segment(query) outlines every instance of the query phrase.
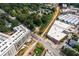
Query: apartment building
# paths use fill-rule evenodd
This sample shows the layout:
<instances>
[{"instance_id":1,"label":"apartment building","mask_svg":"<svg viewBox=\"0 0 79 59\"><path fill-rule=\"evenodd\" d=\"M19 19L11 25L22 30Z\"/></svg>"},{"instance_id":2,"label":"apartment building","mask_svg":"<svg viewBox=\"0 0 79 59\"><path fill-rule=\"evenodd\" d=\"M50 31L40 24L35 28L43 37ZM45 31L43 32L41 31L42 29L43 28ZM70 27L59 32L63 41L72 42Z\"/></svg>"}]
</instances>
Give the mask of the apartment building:
<instances>
[{"instance_id":1,"label":"apartment building","mask_svg":"<svg viewBox=\"0 0 79 59\"><path fill-rule=\"evenodd\" d=\"M13 28L14 32L12 35L7 35L3 33L0 33L0 56L13 56L17 54L19 50L28 39L30 35L31 31L27 29L27 28L22 25L20 25L18 26Z\"/></svg>"}]
</instances>

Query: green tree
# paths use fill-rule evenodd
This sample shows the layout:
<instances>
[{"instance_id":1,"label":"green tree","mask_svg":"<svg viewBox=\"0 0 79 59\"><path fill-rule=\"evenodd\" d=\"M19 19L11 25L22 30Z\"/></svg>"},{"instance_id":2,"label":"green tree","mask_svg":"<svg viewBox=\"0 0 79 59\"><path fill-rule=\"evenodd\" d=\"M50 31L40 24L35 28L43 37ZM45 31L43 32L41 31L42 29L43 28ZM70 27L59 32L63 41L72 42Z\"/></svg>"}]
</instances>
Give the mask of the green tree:
<instances>
[{"instance_id":1,"label":"green tree","mask_svg":"<svg viewBox=\"0 0 79 59\"><path fill-rule=\"evenodd\" d=\"M5 23L3 19L0 19L0 25L5 25Z\"/></svg>"},{"instance_id":2,"label":"green tree","mask_svg":"<svg viewBox=\"0 0 79 59\"><path fill-rule=\"evenodd\" d=\"M79 56L79 54L77 53L73 50L69 48L65 48L61 51L64 53L68 56Z\"/></svg>"},{"instance_id":3,"label":"green tree","mask_svg":"<svg viewBox=\"0 0 79 59\"><path fill-rule=\"evenodd\" d=\"M79 44L76 45L75 44L73 48L77 49L79 53Z\"/></svg>"},{"instance_id":4,"label":"green tree","mask_svg":"<svg viewBox=\"0 0 79 59\"><path fill-rule=\"evenodd\" d=\"M11 25L12 28L19 25L20 24L18 20L11 20L12 27Z\"/></svg>"},{"instance_id":5,"label":"green tree","mask_svg":"<svg viewBox=\"0 0 79 59\"><path fill-rule=\"evenodd\" d=\"M11 31L11 29L6 27L7 26L0 26L0 32L7 32Z\"/></svg>"},{"instance_id":6,"label":"green tree","mask_svg":"<svg viewBox=\"0 0 79 59\"><path fill-rule=\"evenodd\" d=\"M17 14L15 10L11 10L10 13L11 16L17 16Z\"/></svg>"}]
</instances>

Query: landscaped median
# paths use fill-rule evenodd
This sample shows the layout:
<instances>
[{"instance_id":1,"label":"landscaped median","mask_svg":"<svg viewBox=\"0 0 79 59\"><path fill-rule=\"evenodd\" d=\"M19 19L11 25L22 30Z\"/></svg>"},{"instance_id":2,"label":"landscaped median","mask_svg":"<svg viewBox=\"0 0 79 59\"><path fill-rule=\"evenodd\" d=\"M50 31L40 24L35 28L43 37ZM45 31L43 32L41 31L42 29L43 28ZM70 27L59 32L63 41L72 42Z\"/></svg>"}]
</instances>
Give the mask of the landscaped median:
<instances>
[{"instance_id":1,"label":"landscaped median","mask_svg":"<svg viewBox=\"0 0 79 59\"><path fill-rule=\"evenodd\" d=\"M38 56L45 55L43 54L47 51L46 50L42 44L38 42L35 49L34 48L34 52L33 55Z\"/></svg>"},{"instance_id":2,"label":"landscaped median","mask_svg":"<svg viewBox=\"0 0 79 59\"><path fill-rule=\"evenodd\" d=\"M24 48L23 48L18 52L16 56L23 56L21 55L26 56L39 56L43 55L41 56L45 55L46 50L42 43L34 41L35 40L31 40L29 43L25 43L25 44Z\"/></svg>"}]
</instances>

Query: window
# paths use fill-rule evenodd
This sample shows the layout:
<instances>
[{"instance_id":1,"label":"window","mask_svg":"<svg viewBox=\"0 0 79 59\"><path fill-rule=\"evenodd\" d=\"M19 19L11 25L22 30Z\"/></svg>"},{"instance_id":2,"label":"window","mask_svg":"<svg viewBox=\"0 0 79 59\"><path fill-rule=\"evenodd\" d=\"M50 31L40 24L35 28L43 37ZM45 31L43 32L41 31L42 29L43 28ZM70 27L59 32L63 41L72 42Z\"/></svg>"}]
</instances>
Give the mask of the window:
<instances>
[{"instance_id":1,"label":"window","mask_svg":"<svg viewBox=\"0 0 79 59\"><path fill-rule=\"evenodd\" d=\"M2 45L4 46L7 42L4 42Z\"/></svg>"},{"instance_id":2,"label":"window","mask_svg":"<svg viewBox=\"0 0 79 59\"><path fill-rule=\"evenodd\" d=\"M12 54L10 50L6 53L8 53L8 56L12 55Z\"/></svg>"},{"instance_id":3,"label":"window","mask_svg":"<svg viewBox=\"0 0 79 59\"><path fill-rule=\"evenodd\" d=\"M9 43L10 45L12 44L10 43Z\"/></svg>"},{"instance_id":4,"label":"window","mask_svg":"<svg viewBox=\"0 0 79 59\"><path fill-rule=\"evenodd\" d=\"M1 41L5 41L4 40L0 38Z\"/></svg>"},{"instance_id":5,"label":"window","mask_svg":"<svg viewBox=\"0 0 79 59\"><path fill-rule=\"evenodd\" d=\"M14 38L14 36L11 37Z\"/></svg>"},{"instance_id":6,"label":"window","mask_svg":"<svg viewBox=\"0 0 79 59\"><path fill-rule=\"evenodd\" d=\"M1 43L1 42L0 41L0 43Z\"/></svg>"},{"instance_id":7,"label":"window","mask_svg":"<svg viewBox=\"0 0 79 59\"><path fill-rule=\"evenodd\" d=\"M7 42L4 42L5 45Z\"/></svg>"},{"instance_id":8,"label":"window","mask_svg":"<svg viewBox=\"0 0 79 59\"><path fill-rule=\"evenodd\" d=\"M15 41L14 39L13 42Z\"/></svg>"},{"instance_id":9,"label":"window","mask_svg":"<svg viewBox=\"0 0 79 59\"><path fill-rule=\"evenodd\" d=\"M4 46L6 44L3 43L2 45Z\"/></svg>"},{"instance_id":10,"label":"window","mask_svg":"<svg viewBox=\"0 0 79 59\"><path fill-rule=\"evenodd\" d=\"M0 48L2 47L1 45Z\"/></svg>"},{"instance_id":11,"label":"window","mask_svg":"<svg viewBox=\"0 0 79 59\"><path fill-rule=\"evenodd\" d=\"M0 51L3 52L3 49Z\"/></svg>"},{"instance_id":12,"label":"window","mask_svg":"<svg viewBox=\"0 0 79 59\"><path fill-rule=\"evenodd\" d=\"M4 50L9 46L7 46L2 50Z\"/></svg>"},{"instance_id":13,"label":"window","mask_svg":"<svg viewBox=\"0 0 79 59\"><path fill-rule=\"evenodd\" d=\"M20 42L22 41L18 41L18 42L14 44L17 51L18 50L19 50L20 47L22 43Z\"/></svg>"}]
</instances>

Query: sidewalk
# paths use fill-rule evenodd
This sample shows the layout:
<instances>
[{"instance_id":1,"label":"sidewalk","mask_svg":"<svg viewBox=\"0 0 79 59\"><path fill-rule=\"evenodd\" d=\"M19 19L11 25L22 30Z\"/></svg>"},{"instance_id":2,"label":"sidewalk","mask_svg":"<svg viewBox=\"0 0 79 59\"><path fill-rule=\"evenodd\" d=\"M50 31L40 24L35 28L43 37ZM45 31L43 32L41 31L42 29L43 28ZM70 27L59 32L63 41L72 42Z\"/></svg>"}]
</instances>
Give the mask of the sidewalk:
<instances>
[{"instance_id":1,"label":"sidewalk","mask_svg":"<svg viewBox=\"0 0 79 59\"><path fill-rule=\"evenodd\" d=\"M33 53L31 52L35 49L37 42L37 41L32 45L31 45L27 51L22 55L25 56L29 56L31 54L29 53Z\"/></svg>"},{"instance_id":2,"label":"sidewalk","mask_svg":"<svg viewBox=\"0 0 79 59\"><path fill-rule=\"evenodd\" d=\"M55 19L56 21L58 14L59 16L60 11L60 7L57 6L56 9L55 14L56 15L52 16L52 20L48 26L42 34L41 37L43 37L45 35L52 25L53 23L54 25Z\"/></svg>"}]
</instances>

